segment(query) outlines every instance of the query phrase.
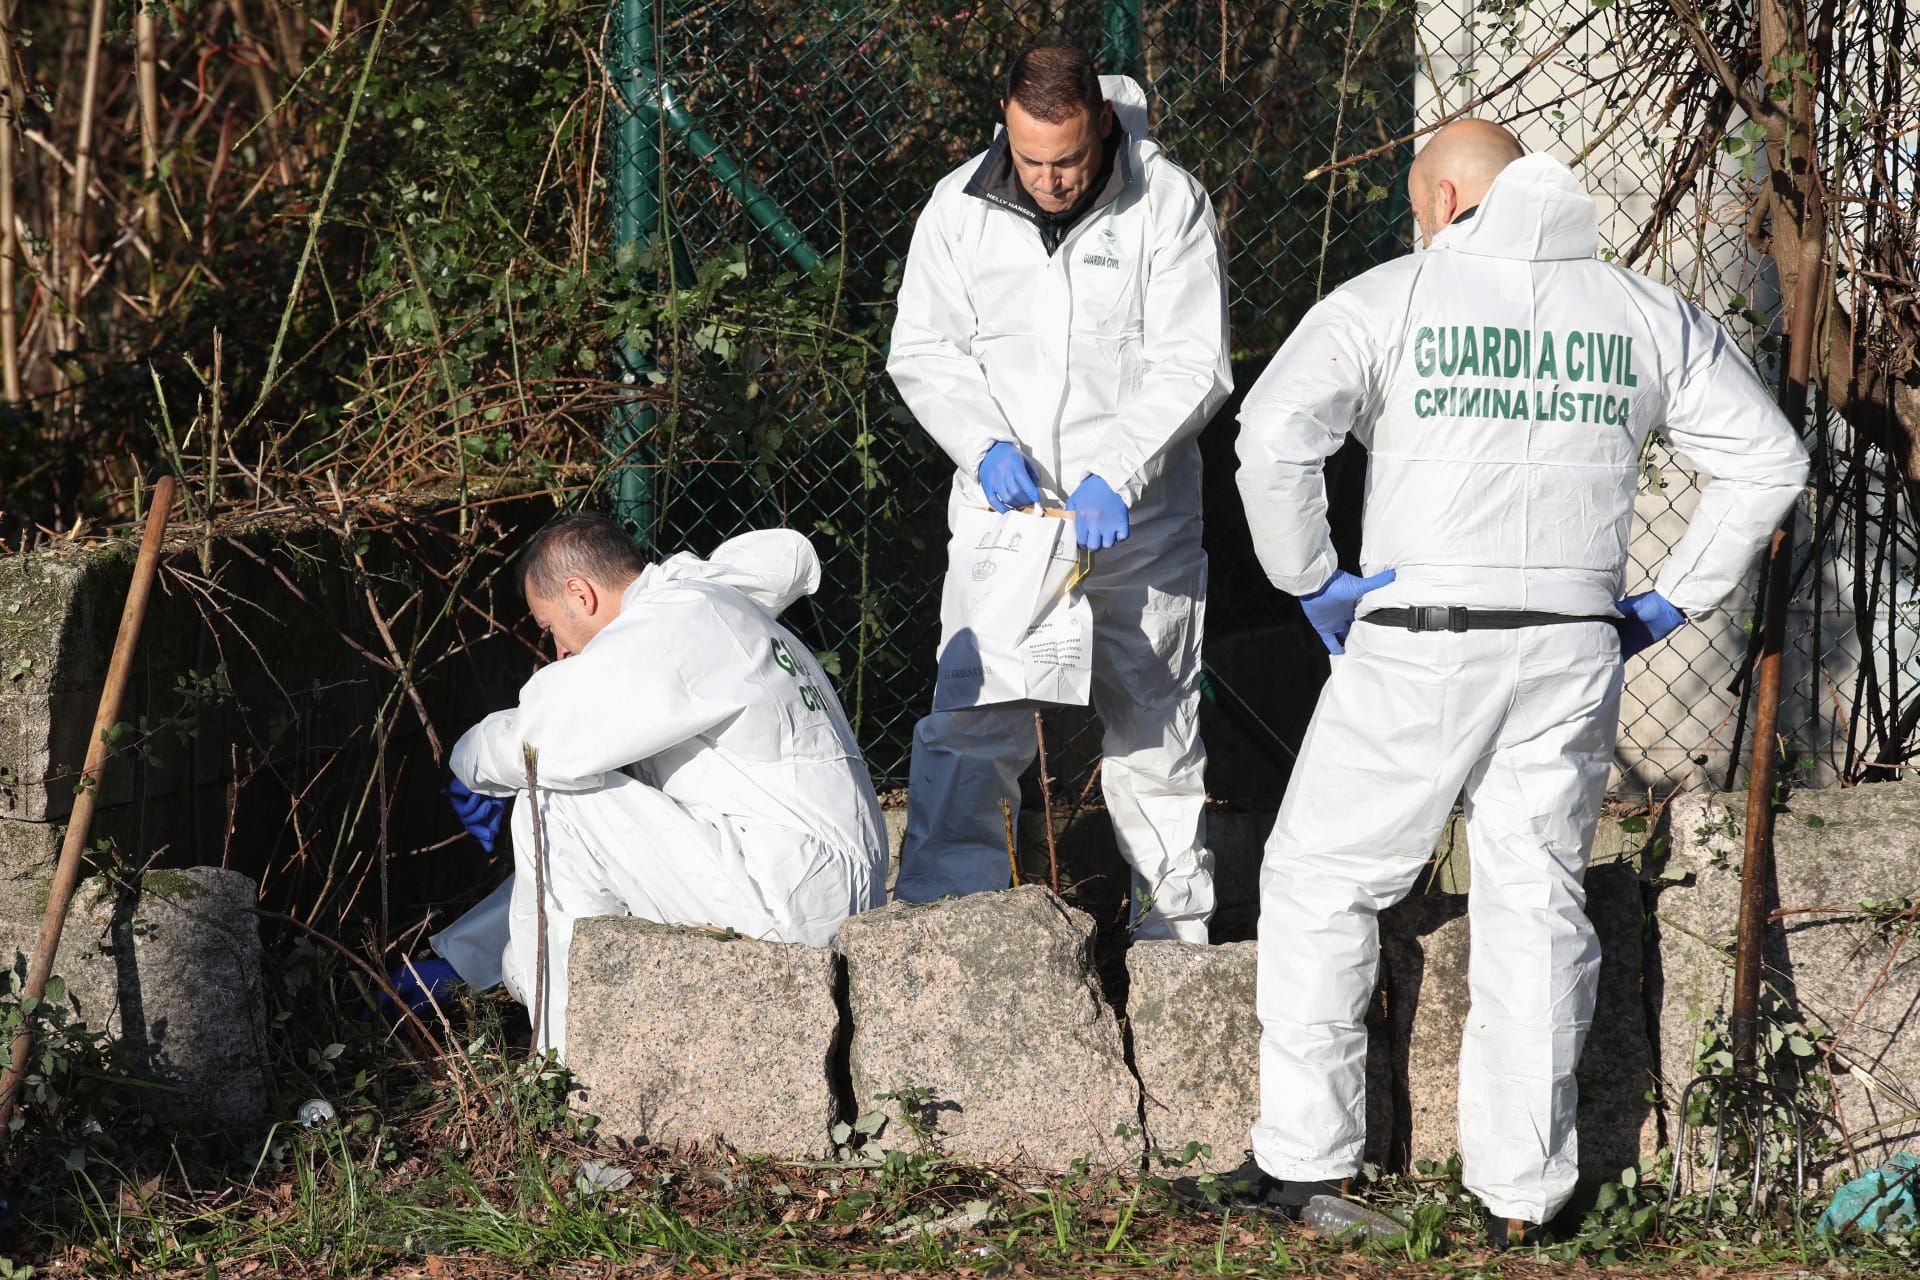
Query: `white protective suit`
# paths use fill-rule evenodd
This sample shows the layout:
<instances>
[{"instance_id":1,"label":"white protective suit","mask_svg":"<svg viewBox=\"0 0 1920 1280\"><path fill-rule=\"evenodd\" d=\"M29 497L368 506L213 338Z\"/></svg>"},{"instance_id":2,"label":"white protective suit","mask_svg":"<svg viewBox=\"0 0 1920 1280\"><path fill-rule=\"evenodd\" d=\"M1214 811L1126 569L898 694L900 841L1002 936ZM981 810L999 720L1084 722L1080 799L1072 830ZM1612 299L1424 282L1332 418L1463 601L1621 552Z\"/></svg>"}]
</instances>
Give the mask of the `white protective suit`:
<instances>
[{"instance_id":1,"label":"white protective suit","mask_svg":"<svg viewBox=\"0 0 1920 1280\"><path fill-rule=\"evenodd\" d=\"M511 818L516 872L502 889L432 941L466 981L485 986L498 977L529 1007L536 980L533 808L527 801L522 743L535 746L546 856L547 984L538 1044L564 1052L569 950L575 921L593 915L632 915L664 923L729 927L751 937L827 947L848 915L884 902L888 850L870 777L838 700L810 651L775 621L778 612L819 585L819 561L804 535L772 529L731 539L706 560L684 553L648 567L623 593L620 613L575 655L544 667L523 686L517 708L488 715L455 744L452 771L477 793L517 797Z\"/></svg>"},{"instance_id":2,"label":"white protective suit","mask_svg":"<svg viewBox=\"0 0 1920 1280\"><path fill-rule=\"evenodd\" d=\"M1724 601L1803 486L1808 456L1743 355L1713 319L1664 286L1598 260L1595 205L1565 165L1537 154L1506 167L1474 214L1443 229L1430 248L1367 272L1317 305L1263 373L1241 409L1239 481L1261 562L1277 588L1309 595L1335 572L1321 467L1351 430L1370 450L1362 573L1396 569L1397 580L1360 601L1359 616L1389 606L1445 606L1611 616L1621 594L1643 441L1656 426L1711 480L1656 586L1676 607L1698 616ZM1577 1175L1574 1074L1592 1013L1600 950L1584 910L1583 876L1609 771L1622 678L1617 633L1606 621L1458 632L1421 632L1357 621L1325 687L1265 854L1259 934L1262 1112L1253 1136L1256 1159L1271 1176L1301 1181L1345 1177L1359 1170L1364 1136L1364 1008L1376 981L1377 913L1410 891L1464 788L1471 864L1471 1007L1460 1056L1460 1142L1467 1184L1497 1216L1545 1222L1566 1202Z\"/></svg>"},{"instance_id":3,"label":"white protective suit","mask_svg":"<svg viewBox=\"0 0 1920 1280\"><path fill-rule=\"evenodd\" d=\"M1205 190L1149 141L1144 93L1131 78L1101 79L1119 132L1110 178L1050 254L1039 217L1012 172L1005 137L940 181L915 228L891 341L888 371L919 422L956 464L949 509L988 506L976 477L982 458L996 441L1016 442L1035 463L1042 486L1056 504L1096 473L1129 505L1130 536L1097 558L1083 589L1094 613L1093 702L1104 727L1102 780L1120 850L1143 882L1151 905L1141 933L1204 941L1213 904L1212 863L1202 832L1205 754L1198 735L1198 685L1206 577L1201 541L1199 432L1230 390L1223 252ZM910 817L895 896L912 902L1007 886L1002 802L1019 805L1018 779L1036 752L1031 706L997 706L929 715L917 725L910 774Z\"/></svg>"}]
</instances>

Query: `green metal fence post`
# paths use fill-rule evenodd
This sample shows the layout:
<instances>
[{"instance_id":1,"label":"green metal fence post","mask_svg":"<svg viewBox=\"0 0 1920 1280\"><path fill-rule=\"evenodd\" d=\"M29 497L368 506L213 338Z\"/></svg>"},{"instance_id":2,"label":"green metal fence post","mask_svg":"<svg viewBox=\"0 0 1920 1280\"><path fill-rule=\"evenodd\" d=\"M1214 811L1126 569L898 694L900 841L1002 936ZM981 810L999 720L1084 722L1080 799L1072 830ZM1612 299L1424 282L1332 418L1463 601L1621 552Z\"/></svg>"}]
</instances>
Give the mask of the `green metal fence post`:
<instances>
[{"instance_id":1,"label":"green metal fence post","mask_svg":"<svg viewBox=\"0 0 1920 1280\"><path fill-rule=\"evenodd\" d=\"M622 0L610 65L624 113L613 136L616 253L630 245L644 253L652 244L669 248L676 272L690 280L693 266L661 202L661 127L663 122L683 138L754 221L803 271L811 271L823 260L789 216L685 109L659 72L651 0ZM643 549L651 549L660 508L655 452L650 437L659 419L653 404L635 397L620 404L611 414L605 436L612 515ZM618 348L622 377L628 384L642 385L657 368L647 351L629 341Z\"/></svg>"},{"instance_id":2,"label":"green metal fence post","mask_svg":"<svg viewBox=\"0 0 1920 1280\"><path fill-rule=\"evenodd\" d=\"M1141 0L1106 0L1104 7L1104 36L1102 52L1102 69L1109 74L1139 75L1142 70L1141 63L1142 9Z\"/></svg>"},{"instance_id":3,"label":"green metal fence post","mask_svg":"<svg viewBox=\"0 0 1920 1280\"><path fill-rule=\"evenodd\" d=\"M614 135L613 173L615 197L616 251L630 245L644 252L661 227L659 120L651 93L636 92L639 85L652 83L656 53L650 0L623 0L614 33L616 52L610 61L616 81L616 95L626 110ZM604 441L612 470L609 480L612 516L644 550L650 550L657 513L650 436L659 416L651 403L632 398L614 408ZM647 352L627 341L618 350L624 381L642 386L655 367Z\"/></svg>"},{"instance_id":4,"label":"green metal fence post","mask_svg":"<svg viewBox=\"0 0 1920 1280\"><path fill-rule=\"evenodd\" d=\"M823 259L777 201L749 177L743 169L697 121L690 115L666 82L651 83L651 68L642 73L650 79L643 86L651 102L656 100L668 126L681 136L754 221L803 271L811 272Z\"/></svg>"}]
</instances>

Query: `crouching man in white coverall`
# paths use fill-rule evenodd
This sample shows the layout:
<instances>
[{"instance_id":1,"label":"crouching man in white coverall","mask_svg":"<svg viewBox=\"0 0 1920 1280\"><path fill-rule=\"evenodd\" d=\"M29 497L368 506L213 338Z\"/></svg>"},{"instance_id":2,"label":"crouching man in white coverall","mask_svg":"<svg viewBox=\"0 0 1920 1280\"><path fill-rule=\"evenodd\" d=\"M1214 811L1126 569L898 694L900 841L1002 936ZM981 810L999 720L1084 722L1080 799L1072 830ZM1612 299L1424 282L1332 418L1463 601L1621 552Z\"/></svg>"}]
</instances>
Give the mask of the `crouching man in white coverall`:
<instances>
[{"instance_id":1,"label":"crouching man in white coverall","mask_svg":"<svg viewBox=\"0 0 1920 1280\"><path fill-rule=\"evenodd\" d=\"M1360 1171L1365 1132L1363 1015L1377 975L1377 914L1411 890L1463 790L1470 854L1470 1005L1459 1061L1459 1140L1466 1184L1489 1208L1496 1245L1533 1241L1574 1190L1578 1168L1575 1071L1593 1012L1600 949L1584 909L1583 878L1614 747L1624 656L1723 603L1803 487L1808 456L1747 360L1715 321L1668 288L1596 259L1596 206L1567 168L1486 121L1463 121L1436 134L1414 163L1409 187L1426 250L1369 271L1315 306L1264 372L1240 411L1239 481L1261 563L1277 588L1297 595L1338 660L1321 696L1264 858L1260 925L1261 1115L1229 1201L1286 1214ZM1655 427L1710 479L1652 591L1621 600L1642 445ZM1322 466L1351 430L1370 449L1362 579L1339 570L1328 534Z\"/></svg>"},{"instance_id":2,"label":"crouching man in white coverall","mask_svg":"<svg viewBox=\"0 0 1920 1280\"><path fill-rule=\"evenodd\" d=\"M1207 194L1148 138L1144 93L1130 78L1097 75L1081 50L1049 44L1028 49L1013 64L1003 105L1006 124L990 148L941 180L917 223L905 270L887 368L914 416L956 464L949 508L1025 508L1052 494L1074 517L1077 543L1097 553L1083 588L1094 612L1093 703L1104 727L1102 781L1119 847L1146 890L1139 934L1203 942L1214 903L1211 857L1203 842L1204 752L1198 733L1198 685L1206 580L1200 516L1200 455L1194 438L1229 391L1223 254ZM917 725L911 761L909 820L895 896L913 902L1007 886L1002 803L1019 804L1018 779L1037 750L1030 705L932 713Z\"/></svg>"},{"instance_id":3,"label":"crouching man in white coverall","mask_svg":"<svg viewBox=\"0 0 1920 1280\"><path fill-rule=\"evenodd\" d=\"M728 927L752 937L827 947L847 916L884 902L887 853L881 816L869 775L837 697L807 647L775 621L784 608L819 585L819 561L804 535L788 530L757 531L725 542L707 561L684 553L647 566L630 540L604 516L582 515L558 519L534 537L519 562L520 581L533 619L552 639L557 660L527 681L515 708L491 714L458 740L450 762L458 783L480 797L518 797L511 810L515 873L497 894L432 941L462 979L482 988L500 980L528 1005L537 982L534 841L522 744L535 747L545 855L547 969L537 1046L564 1052L569 952L575 921L594 915L632 915L663 923Z\"/></svg>"}]
</instances>

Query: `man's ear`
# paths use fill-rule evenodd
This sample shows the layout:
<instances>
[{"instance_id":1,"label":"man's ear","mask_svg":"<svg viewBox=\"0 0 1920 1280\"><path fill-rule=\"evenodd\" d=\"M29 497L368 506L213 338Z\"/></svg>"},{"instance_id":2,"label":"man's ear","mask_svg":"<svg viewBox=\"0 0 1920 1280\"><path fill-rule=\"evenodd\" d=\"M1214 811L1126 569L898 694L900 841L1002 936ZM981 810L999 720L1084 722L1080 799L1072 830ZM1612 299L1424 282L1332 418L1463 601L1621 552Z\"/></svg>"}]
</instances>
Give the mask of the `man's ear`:
<instances>
[{"instance_id":1,"label":"man's ear","mask_svg":"<svg viewBox=\"0 0 1920 1280\"><path fill-rule=\"evenodd\" d=\"M1102 140L1110 136L1113 125L1113 114L1111 102L1103 100L1100 113L1099 134Z\"/></svg>"},{"instance_id":2,"label":"man's ear","mask_svg":"<svg viewBox=\"0 0 1920 1280\"><path fill-rule=\"evenodd\" d=\"M1450 224L1459 210L1458 189L1452 181L1445 179L1438 179L1434 185L1434 211L1437 231Z\"/></svg>"},{"instance_id":3,"label":"man's ear","mask_svg":"<svg viewBox=\"0 0 1920 1280\"><path fill-rule=\"evenodd\" d=\"M580 615L591 617L597 612L600 601L600 593L592 581L584 577L574 576L567 579L564 585L564 595L574 601Z\"/></svg>"}]
</instances>

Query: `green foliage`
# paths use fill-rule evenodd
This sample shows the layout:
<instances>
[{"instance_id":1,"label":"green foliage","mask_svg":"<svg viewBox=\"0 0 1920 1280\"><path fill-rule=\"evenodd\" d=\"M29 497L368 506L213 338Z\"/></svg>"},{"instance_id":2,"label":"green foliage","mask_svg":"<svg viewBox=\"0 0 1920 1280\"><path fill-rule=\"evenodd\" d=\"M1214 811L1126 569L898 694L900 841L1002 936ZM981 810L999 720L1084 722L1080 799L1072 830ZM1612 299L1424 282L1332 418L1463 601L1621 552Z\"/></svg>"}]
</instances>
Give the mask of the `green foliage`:
<instances>
[{"instance_id":1,"label":"green foliage","mask_svg":"<svg viewBox=\"0 0 1920 1280\"><path fill-rule=\"evenodd\" d=\"M53 520L124 504L124 476L107 465L156 456L173 466L209 445L202 419L223 399L256 412L227 414L217 471L232 457L266 463L271 481L310 467L401 463L414 473L459 470L462 450L495 467L523 460L531 442L553 430L545 415L607 365L593 349L597 299L590 285L602 184L595 43L606 19L605 0L553 0L458 6L394 0L385 23L345 10L346 25L289 78L271 121L255 121L242 138L194 130L162 140L169 231L128 289L163 300L155 308L106 308L115 290L96 290L83 347L64 354L74 394L0 412L0 482L11 517ZM188 6L165 35L188 63L241 55L218 7ZM57 48L61 7L36 6L22 38ZM180 84L162 77L162 114L182 114L173 92L198 111L193 75ZM318 226L310 218L336 160L340 175ZM284 315L288 325L272 385L264 385ZM298 297L288 297L301 261L310 261ZM199 154L216 137L228 155ZM61 134L32 112L26 124ZM125 179L103 155L104 177Z\"/></svg>"},{"instance_id":2,"label":"green foliage","mask_svg":"<svg viewBox=\"0 0 1920 1280\"><path fill-rule=\"evenodd\" d=\"M935 1149L940 1103L935 1093L927 1087L907 1082L893 1090L874 1095L875 1101L896 1103L898 1119L923 1150L931 1152Z\"/></svg>"},{"instance_id":3,"label":"green foliage","mask_svg":"<svg viewBox=\"0 0 1920 1280\"><path fill-rule=\"evenodd\" d=\"M1183 1146L1178 1153L1168 1153L1156 1144L1149 1145L1148 1154L1149 1165L1170 1169L1183 1169L1191 1166L1197 1161L1210 1160L1213 1154L1211 1144L1191 1140Z\"/></svg>"},{"instance_id":4,"label":"green foliage","mask_svg":"<svg viewBox=\"0 0 1920 1280\"><path fill-rule=\"evenodd\" d=\"M1565 1260L1581 1255L1597 1256L1599 1262L1611 1264L1639 1250L1660 1227L1660 1214L1664 1199L1663 1170L1671 1166L1671 1151L1665 1149L1621 1171L1619 1178L1600 1187L1593 1207L1582 1219L1578 1236L1556 1251Z\"/></svg>"},{"instance_id":5,"label":"green foliage","mask_svg":"<svg viewBox=\"0 0 1920 1280\"><path fill-rule=\"evenodd\" d=\"M209 716L231 703L233 694L223 662L204 674L192 671L174 674L172 684L172 706L159 716L143 714L133 721L119 721L103 732L106 742L118 755L134 757L149 767L164 767L172 759L170 750L184 747L196 739Z\"/></svg>"},{"instance_id":6,"label":"green foliage","mask_svg":"<svg viewBox=\"0 0 1920 1280\"><path fill-rule=\"evenodd\" d=\"M1446 1231L1450 1211L1447 1205L1439 1203L1418 1204L1405 1218L1406 1233L1398 1237L1387 1236L1369 1245L1374 1252L1399 1256L1411 1262L1423 1262L1441 1255L1449 1249L1450 1241Z\"/></svg>"},{"instance_id":7,"label":"green foliage","mask_svg":"<svg viewBox=\"0 0 1920 1280\"><path fill-rule=\"evenodd\" d=\"M511 470L552 460L543 411L566 398L560 383L607 374L590 341L599 306L592 255L585 252L601 190L580 178L593 171L597 98L590 42L605 8L575 0L542 0L528 5L489 7L483 17L445 6L415 6L398 23L369 78L358 154L338 199L334 248L358 260L349 277L361 325L348 334L338 367L325 370L350 390L329 389L301 447L305 463L360 462L365 449L418 440L423 462L442 473Z\"/></svg>"},{"instance_id":8,"label":"green foliage","mask_svg":"<svg viewBox=\"0 0 1920 1280\"><path fill-rule=\"evenodd\" d=\"M835 1145L850 1155L856 1152L869 1140L883 1133L890 1119L885 1111L862 1112L852 1121L838 1121L831 1127L830 1136Z\"/></svg>"},{"instance_id":9,"label":"green foliage","mask_svg":"<svg viewBox=\"0 0 1920 1280\"><path fill-rule=\"evenodd\" d=\"M1755 1047L1758 1074L1792 1095L1806 1094L1805 1102L1813 1115L1824 1112L1821 1078L1809 1071L1821 1053L1826 1034L1810 1028L1791 1012L1791 1007L1776 991L1764 990ZM1695 1042L1695 1070L1701 1075L1728 1074L1733 1070L1733 1043L1729 1022L1725 1014L1717 1014L1703 1025ZM1704 1123L1713 1104L1708 1092L1697 1092L1686 1119L1692 1126Z\"/></svg>"},{"instance_id":10,"label":"green foliage","mask_svg":"<svg viewBox=\"0 0 1920 1280\"><path fill-rule=\"evenodd\" d=\"M791 466L816 448L815 435L854 430L850 422L891 394L880 383L880 362L889 316L878 308L850 318L845 307L841 263L832 259L814 272L754 270L745 247L731 248L702 262L693 281L667 292L645 283L661 275L663 254L630 245L621 249L597 284L607 305L599 336L606 348L633 350L657 367L644 375L665 401L659 446L668 469L694 461L721 468L722 482L735 487L734 503L750 508L763 500L777 502L771 491ZM850 468L833 482L872 493L882 518L890 513L882 492L891 477L870 453L871 440L855 437ZM748 493L737 492L742 477L752 486ZM850 537L831 525L821 532Z\"/></svg>"},{"instance_id":11,"label":"green foliage","mask_svg":"<svg viewBox=\"0 0 1920 1280\"><path fill-rule=\"evenodd\" d=\"M591 290L582 287L591 271L568 238L579 233L562 185L594 146L590 43L604 7L575 0L533 0L527 4L494 7L478 22L456 8L430 6L411 11L368 81L367 141L341 205L343 217L366 232L366 264L355 283L381 335L398 350L432 351L454 416L472 412L474 391L516 364L519 378L542 385L565 373L590 372L600 361L580 340L591 324Z\"/></svg>"},{"instance_id":12,"label":"green foliage","mask_svg":"<svg viewBox=\"0 0 1920 1280\"><path fill-rule=\"evenodd\" d=\"M158 1087L138 1076L124 1042L79 1019L70 1000L66 981L58 974L49 977L42 997L25 996L21 974L9 970L0 1003L0 1044L11 1045L23 1028L32 1031L32 1050L19 1086L18 1103L4 1138L11 1168L25 1175L24 1184L8 1191L15 1199L40 1197L73 1176L100 1165L128 1146L138 1146L152 1126L137 1104L137 1090Z\"/></svg>"}]
</instances>

